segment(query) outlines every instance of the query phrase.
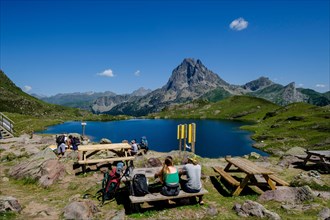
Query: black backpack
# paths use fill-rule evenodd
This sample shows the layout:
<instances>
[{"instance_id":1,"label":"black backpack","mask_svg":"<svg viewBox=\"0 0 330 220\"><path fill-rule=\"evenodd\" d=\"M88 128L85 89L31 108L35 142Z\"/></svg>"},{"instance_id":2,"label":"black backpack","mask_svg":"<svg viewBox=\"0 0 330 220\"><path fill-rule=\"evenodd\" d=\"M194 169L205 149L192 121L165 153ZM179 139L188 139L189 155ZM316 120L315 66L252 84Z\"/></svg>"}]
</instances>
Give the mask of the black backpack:
<instances>
[{"instance_id":1,"label":"black backpack","mask_svg":"<svg viewBox=\"0 0 330 220\"><path fill-rule=\"evenodd\" d=\"M56 137L56 143L59 145L63 143L65 143L65 136L64 135L60 135Z\"/></svg>"},{"instance_id":2,"label":"black backpack","mask_svg":"<svg viewBox=\"0 0 330 220\"><path fill-rule=\"evenodd\" d=\"M80 144L80 142L79 138L75 137L73 137L71 141L73 141L70 143L74 146L79 146Z\"/></svg>"},{"instance_id":3,"label":"black backpack","mask_svg":"<svg viewBox=\"0 0 330 220\"><path fill-rule=\"evenodd\" d=\"M143 196L149 193L147 181L145 174L135 174L133 178L132 184L133 186L133 190L132 194L135 196Z\"/></svg>"}]
</instances>

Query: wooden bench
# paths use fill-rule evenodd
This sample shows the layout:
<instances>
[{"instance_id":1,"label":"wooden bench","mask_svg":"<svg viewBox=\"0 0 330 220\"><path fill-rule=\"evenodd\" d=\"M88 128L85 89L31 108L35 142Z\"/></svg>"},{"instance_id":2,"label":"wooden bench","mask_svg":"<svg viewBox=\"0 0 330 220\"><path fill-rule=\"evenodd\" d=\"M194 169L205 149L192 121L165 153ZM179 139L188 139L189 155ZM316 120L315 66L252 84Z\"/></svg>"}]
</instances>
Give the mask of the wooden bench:
<instances>
[{"instance_id":1,"label":"wooden bench","mask_svg":"<svg viewBox=\"0 0 330 220\"><path fill-rule=\"evenodd\" d=\"M223 169L220 167L213 167L214 171L220 174L221 176L222 177L229 183L234 186L239 186L240 184L241 183L234 178L228 173Z\"/></svg>"},{"instance_id":2,"label":"wooden bench","mask_svg":"<svg viewBox=\"0 0 330 220\"><path fill-rule=\"evenodd\" d=\"M209 192L205 189L203 188L197 193L187 193L182 190L181 189L179 195L175 196L165 196L159 193L154 193L139 197L130 195L129 198L132 204L136 204L140 203L158 201L165 200L169 200L176 199L192 197L197 196L201 196Z\"/></svg>"},{"instance_id":3,"label":"wooden bench","mask_svg":"<svg viewBox=\"0 0 330 220\"><path fill-rule=\"evenodd\" d=\"M276 182L276 185L285 186L289 186L290 184L283 180L282 180L276 176L274 175L269 175L269 177L272 181Z\"/></svg>"},{"instance_id":4,"label":"wooden bench","mask_svg":"<svg viewBox=\"0 0 330 220\"><path fill-rule=\"evenodd\" d=\"M146 150L144 149L139 149L137 153L136 154L137 156L141 156L146 154Z\"/></svg>"}]
</instances>

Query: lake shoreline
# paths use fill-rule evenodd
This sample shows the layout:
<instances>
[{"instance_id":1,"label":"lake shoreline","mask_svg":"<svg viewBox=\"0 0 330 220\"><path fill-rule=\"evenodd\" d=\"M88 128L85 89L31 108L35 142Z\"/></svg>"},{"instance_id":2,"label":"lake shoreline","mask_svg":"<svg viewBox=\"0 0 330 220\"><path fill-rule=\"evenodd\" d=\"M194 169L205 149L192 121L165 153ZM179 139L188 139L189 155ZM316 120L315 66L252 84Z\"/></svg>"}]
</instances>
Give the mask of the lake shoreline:
<instances>
[{"instance_id":1,"label":"lake shoreline","mask_svg":"<svg viewBox=\"0 0 330 220\"><path fill-rule=\"evenodd\" d=\"M157 151L165 152L179 149L179 142L177 139L177 125L184 124L196 123L196 153L204 157L212 158L229 155L238 156L242 156L254 151L264 156L269 154L253 146L255 142L251 139L252 131L241 130L241 126L245 124L228 120L210 120L204 119L198 120L188 119L177 120L171 119L146 119L135 119L133 120L125 120L104 122L94 121L88 121L85 130L86 134L92 142L99 142L103 137L114 143L119 143L125 140L130 141L135 139L139 144L141 136L146 136L148 140L150 149ZM50 127L46 130L38 133L41 134L82 133L82 127L78 121L69 121L64 123ZM181 145L183 148L185 143L182 139Z\"/></svg>"}]
</instances>

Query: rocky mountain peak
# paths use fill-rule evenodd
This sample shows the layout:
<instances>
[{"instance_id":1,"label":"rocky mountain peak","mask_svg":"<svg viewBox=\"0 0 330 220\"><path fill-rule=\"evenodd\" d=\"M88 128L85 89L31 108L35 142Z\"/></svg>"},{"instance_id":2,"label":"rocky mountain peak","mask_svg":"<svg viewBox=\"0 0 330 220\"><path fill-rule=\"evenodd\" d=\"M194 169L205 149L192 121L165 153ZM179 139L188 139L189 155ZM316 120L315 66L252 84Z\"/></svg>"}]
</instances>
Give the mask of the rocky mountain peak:
<instances>
[{"instance_id":1,"label":"rocky mountain peak","mask_svg":"<svg viewBox=\"0 0 330 220\"><path fill-rule=\"evenodd\" d=\"M283 102L279 104L281 104L284 105L295 102L301 102L306 101L308 97L300 92L296 89L295 82L291 82L283 88L282 96Z\"/></svg>"},{"instance_id":2,"label":"rocky mountain peak","mask_svg":"<svg viewBox=\"0 0 330 220\"><path fill-rule=\"evenodd\" d=\"M143 88L145 87L140 87L140 88L134 91L133 91L131 95L134 96L142 96L146 95L152 91L153 90L147 89Z\"/></svg>"},{"instance_id":3,"label":"rocky mountain peak","mask_svg":"<svg viewBox=\"0 0 330 220\"><path fill-rule=\"evenodd\" d=\"M185 58L181 64L172 71L172 74L167 84L163 88L168 91L169 90L180 91L184 89L194 90L194 87L208 87L208 90L212 88L216 88L217 86L224 85L229 85L224 81L216 74L209 70L204 66L200 60L196 60L191 58Z\"/></svg>"},{"instance_id":4,"label":"rocky mountain peak","mask_svg":"<svg viewBox=\"0 0 330 220\"><path fill-rule=\"evenodd\" d=\"M261 77L256 80L252 80L254 81L249 82L242 86L245 89L252 91L256 91L260 89L262 89L273 84L275 84L270 80L268 79L270 78L265 77Z\"/></svg>"}]
</instances>

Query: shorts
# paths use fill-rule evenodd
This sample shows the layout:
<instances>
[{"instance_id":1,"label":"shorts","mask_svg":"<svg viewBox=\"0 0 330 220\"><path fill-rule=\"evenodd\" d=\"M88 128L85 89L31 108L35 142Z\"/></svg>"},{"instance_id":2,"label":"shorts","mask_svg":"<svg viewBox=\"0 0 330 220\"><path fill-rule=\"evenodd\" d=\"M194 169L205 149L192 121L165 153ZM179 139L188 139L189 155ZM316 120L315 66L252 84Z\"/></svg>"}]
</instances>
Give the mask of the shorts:
<instances>
[{"instance_id":1,"label":"shorts","mask_svg":"<svg viewBox=\"0 0 330 220\"><path fill-rule=\"evenodd\" d=\"M63 143L59 145L57 149L58 153L59 154L63 153L64 154L66 147L67 146Z\"/></svg>"},{"instance_id":2,"label":"shorts","mask_svg":"<svg viewBox=\"0 0 330 220\"><path fill-rule=\"evenodd\" d=\"M187 184L188 184L188 181L184 180L181 180L181 188L184 192L191 193L197 193L201 190L199 189L194 189L190 188Z\"/></svg>"},{"instance_id":3,"label":"shorts","mask_svg":"<svg viewBox=\"0 0 330 220\"><path fill-rule=\"evenodd\" d=\"M78 150L78 146L76 145L72 145L72 149L75 151Z\"/></svg>"},{"instance_id":4,"label":"shorts","mask_svg":"<svg viewBox=\"0 0 330 220\"><path fill-rule=\"evenodd\" d=\"M174 185L167 184L165 183L162 188L160 193L163 195L168 196L177 196L180 192L180 185L178 184L172 184Z\"/></svg>"}]
</instances>

